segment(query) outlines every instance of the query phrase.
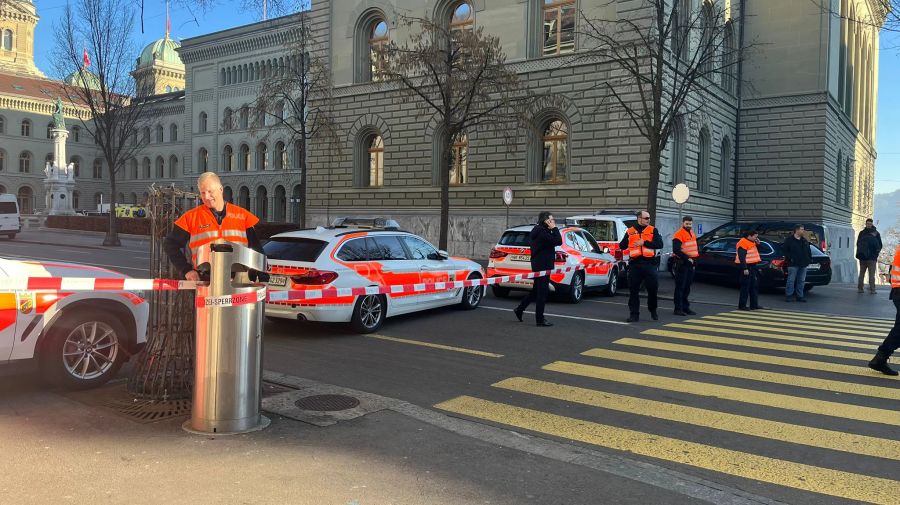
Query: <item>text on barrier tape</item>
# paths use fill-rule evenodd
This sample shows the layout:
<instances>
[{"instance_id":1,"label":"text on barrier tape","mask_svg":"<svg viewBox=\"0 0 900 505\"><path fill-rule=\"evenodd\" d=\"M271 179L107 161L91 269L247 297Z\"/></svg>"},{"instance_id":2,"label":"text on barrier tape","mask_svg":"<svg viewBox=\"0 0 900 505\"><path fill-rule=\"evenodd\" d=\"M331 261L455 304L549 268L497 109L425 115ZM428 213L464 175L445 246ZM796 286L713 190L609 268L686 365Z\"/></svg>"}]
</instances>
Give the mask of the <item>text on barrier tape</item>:
<instances>
[{"instance_id":1,"label":"text on barrier tape","mask_svg":"<svg viewBox=\"0 0 900 505\"><path fill-rule=\"evenodd\" d=\"M196 308L213 307L227 307L238 306L256 303L266 299L266 287L261 287L255 291L247 293L228 295L213 297L196 297Z\"/></svg>"}]
</instances>

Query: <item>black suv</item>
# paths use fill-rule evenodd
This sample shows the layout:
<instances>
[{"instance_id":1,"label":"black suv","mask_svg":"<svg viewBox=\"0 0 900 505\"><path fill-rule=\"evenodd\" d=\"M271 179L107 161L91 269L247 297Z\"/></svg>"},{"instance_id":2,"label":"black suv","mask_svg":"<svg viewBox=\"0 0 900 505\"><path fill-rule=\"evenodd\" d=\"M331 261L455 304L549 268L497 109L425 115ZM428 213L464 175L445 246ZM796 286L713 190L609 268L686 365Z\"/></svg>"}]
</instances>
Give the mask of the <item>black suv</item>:
<instances>
[{"instance_id":1,"label":"black suv","mask_svg":"<svg viewBox=\"0 0 900 505\"><path fill-rule=\"evenodd\" d=\"M753 222L730 222L720 226L698 237L698 245L701 247L713 240L725 237L740 237L744 231L758 231L761 239L768 239L778 243L783 243L786 238L793 233L794 226L801 223L804 227L807 240L823 252L827 253L830 246L830 241L827 235L827 226L820 223L777 221L757 221Z\"/></svg>"}]
</instances>

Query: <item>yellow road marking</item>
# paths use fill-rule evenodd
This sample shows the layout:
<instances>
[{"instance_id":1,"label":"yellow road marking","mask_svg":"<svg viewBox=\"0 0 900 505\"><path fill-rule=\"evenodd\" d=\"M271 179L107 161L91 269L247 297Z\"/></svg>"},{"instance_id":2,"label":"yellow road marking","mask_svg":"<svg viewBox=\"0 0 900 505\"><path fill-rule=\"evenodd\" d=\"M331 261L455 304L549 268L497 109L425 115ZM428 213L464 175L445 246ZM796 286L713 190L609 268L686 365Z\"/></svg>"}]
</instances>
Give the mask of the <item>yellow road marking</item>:
<instances>
[{"instance_id":1,"label":"yellow road marking","mask_svg":"<svg viewBox=\"0 0 900 505\"><path fill-rule=\"evenodd\" d=\"M900 460L900 441L859 435L768 420L628 396L519 377L515 377L495 383L494 387L607 409L704 427L785 442L869 456Z\"/></svg>"},{"instance_id":2,"label":"yellow road marking","mask_svg":"<svg viewBox=\"0 0 900 505\"><path fill-rule=\"evenodd\" d=\"M803 324L809 327L823 328L845 330L856 330L869 332L869 334L884 335L888 332L893 325L884 325L879 323L863 322L851 322L824 320L801 318L790 316L780 316L774 317L756 312L738 311L716 315L726 318L730 318L750 319L758 321L763 321L773 324L792 324L796 325Z\"/></svg>"},{"instance_id":3,"label":"yellow road marking","mask_svg":"<svg viewBox=\"0 0 900 505\"><path fill-rule=\"evenodd\" d=\"M663 350L696 355L722 358L753 363L763 363L783 366L859 376L874 377L886 380L894 380L882 374L871 371L864 364L856 365L849 365L775 356L763 354L744 352L704 347L629 338L615 340L615 344L659 350Z\"/></svg>"},{"instance_id":4,"label":"yellow road marking","mask_svg":"<svg viewBox=\"0 0 900 505\"><path fill-rule=\"evenodd\" d=\"M664 379L654 375L562 361L557 361L541 367L544 369L568 374L640 386L667 391L672 391L788 410L846 419L900 426L900 416L894 411L781 394L723 385L665 377Z\"/></svg>"},{"instance_id":5,"label":"yellow road marking","mask_svg":"<svg viewBox=\"0 0 900 505\"><path fill-rule=\"evenodd\" d=\"M857 360L870 360L874 352L874 346L872 346L873 353L860 353L816 347L774 343L708 335L653 329L642 332L644 334L711 343L717 343L737 346L784 351L797 353ZM783 340L790 339L783 336Z\"/></svg>"},{"instance_id":6,"label":"yellow road marking","mask_svg":"<svg viewBox=\"0 0 900 505\"><path fill-rule=\"evenodd\" d=\"M465 396L461 396L436 405L439 409L539 433L695 467L730 475L827 495L885 505L895 505L900 491L900 482L891 480L797 463L631 430Z\"/></svg>"},{"instance_id":7,"label":"yellow road marking","mask_svg":"<svg viewBox=\"0 0 900 505\"><path fill-rule=\"evenodd\" d=\"M835 340L824 340L820 338L806 337L774 333L761 332L752 330L756 326L748 325L730 325L735 328L723 328L706 324L706 322L699 321L689 321L685 323L672 323L665 325L667 327L736 335L760 337L772 339L815 344L822 344L871 350L876 347L882 340L866 339L872 343L847 342ZM736 329L742 326L752 329Z\"/></svg>"},{"instance_id":8,"label":"yellow road marking","mask_svg":"<svg viewBox=\"0 0 900 505\"><path fill-rule=\"evenodd\" d=\"M814 314L791 312L785 312L766 309L765 310L749 312L745 311L731 311L730 314L734 314L755 315L760 317L783 318L787 318L825 325L830 324L866 326L871 325L890 328L893 324L893 321L873 318L855 317L826 316L818 314Z\"/></svg>"},{"instance_id":9,"label":"yellow road marking","mask_svg":"<svg viewBox=\"0 0 900 505\"><path fill-rule=\"evenodd\" d=\"M729 366L678 359L666 358L648 355L596 348L583 352L581 355L630 363L639 362L643 364L728 377L732 377L792 386L896 400L900 400L900 388L865 385L849 382L800 376L789 374Z\"/></svg>"},{"instance_id":10,"label":"yellow road marking","mask_svg":"<svg viewBox=\"0 0 900 505\"><path fill-rule=\"evenodd\" d=\"M439 344L406 339L374 334L365 335L365 336L371 338L388 341L445 350L482 356L487 357L500 358L504 355L482 351L450 346Z\"/></svg>"},{"instance_id":11,"label":"yellow road marking","mask_svg":"<svg viewBox=\"0 0 900 505\"><path fill-rule=\"evenodd\" d=\"M864 341L882 341L887 332L839 328L830 325L820 330L803 329L809 326L797 326L792 322L777 323L762 319L739 317L705 316L699 319L690 319L685 322L703 322L723 326L730 326L752 328L804 335L849 339ZM855 335L869 335L882 338L860 337ZM822 331L832 332L826 334Z\"/></svg>"},{"instance_id":12,"label":"yellow road marking","mask_svg":"<svg viewBox=\"0 0 900 505\"><path fill-rule=\"evenodd\" d=\"M790 315L802 316L818 318L852 320L856 321L856 320L880 322L889 324L893 324L894 320L890 318L879 318L877 317L861 318L854 316L845 316L834 314L800 311L793 311L777 309L765 309L760 312L767 313L776 313Z\"/></svg>"}]
</instances>

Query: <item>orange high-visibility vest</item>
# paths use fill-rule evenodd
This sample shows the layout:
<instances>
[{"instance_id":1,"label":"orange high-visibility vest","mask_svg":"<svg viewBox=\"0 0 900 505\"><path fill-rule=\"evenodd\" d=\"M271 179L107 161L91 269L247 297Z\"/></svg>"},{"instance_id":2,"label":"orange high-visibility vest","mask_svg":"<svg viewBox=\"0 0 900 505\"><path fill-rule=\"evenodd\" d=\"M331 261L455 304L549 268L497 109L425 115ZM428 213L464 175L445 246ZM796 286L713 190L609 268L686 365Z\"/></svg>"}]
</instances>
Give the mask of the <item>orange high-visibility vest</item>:
<instances>
[{"instance_id":1,"label":"orange high-visibility vest","mask_svg":"<svg viewBox=\"0 0 900 505\"><path fill-rule=\"evenodd\" d=\"M699 256L699 253L696 235L693 231L688 231L682 227L674 234L673 239L678 239L681 243L681 251L690 258L695 258Z\"/></svg>"},{"instance_id":2,"label":"orange high-visibility vest","mask_svg":"<svg viewBox=\"0 0 900 505\"><path fill-rule=\"evenodd\" d=\"M649 225L644 228L643 232L639 233L634 227L630 227L626 232L629 237L629 256L632 258L642 257L651 258L655 257L655 250L641 246L636 246L635 243L642 238L646 242L653 242L654 227Z\"/></svg>"},{"instance_id":3,"label":"orange high-visibility vest","mask_svg":"<svg viewBox=\"0 0 900 505\"><path fill-rule=\"evenodd\" d=\"M893 258L890 274L891 286L893 288L900 288L900 247L899 245Z\"/></svg>"},{"instance_id":4,"label":"orange high-visibility vest","mask_svg":"<svg viewBox=\"0 0 900 505\"><path fill-rule=\"evenodd\" d=\"M259 219L253 214L237 205L226 203L226 213L220 226L217 222L212 210L205 205L201 205L184 213L174 224L190 233L189 246L191 252L192 264L196 267L197 254L201 246L221 239L247 246L248 242L246 230L259 223Z\"/></svg>"},{"instance_id":5,"label":"orange high-visibility vest","mask_svg":"<svg viewBox=\"0 0 900 505\"><path fill-rule=\"evenodd\" d=\"M737 244L737 250L744 249L747 251L746 256L746 264L755 264L760 262L761 260L756 243L746 238L742 238ZM736 250L735 263L740 263L740 258Z\"/></svg>"}]
</instances>

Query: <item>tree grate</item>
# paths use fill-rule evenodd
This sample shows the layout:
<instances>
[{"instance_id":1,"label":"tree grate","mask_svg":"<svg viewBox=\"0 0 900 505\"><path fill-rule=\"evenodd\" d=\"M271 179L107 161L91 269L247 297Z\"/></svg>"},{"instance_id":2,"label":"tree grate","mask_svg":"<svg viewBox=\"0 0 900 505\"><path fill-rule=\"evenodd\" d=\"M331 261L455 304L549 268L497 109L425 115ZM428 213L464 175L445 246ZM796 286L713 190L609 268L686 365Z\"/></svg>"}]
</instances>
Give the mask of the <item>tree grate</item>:
<instances>
[{"instance_id":1,"label":"tree grate","mask_svg":"<svg viewBox=\"0 0 900 505\"><path fill-rule=\"evenodd\" d=\"M173 418L180 417L189 416L191 412L191 400L179 399L177 400L158 401L148 400L115 400L104 402L102 405L115 411L120 414L140 423L147 424Z\"/></svg>"},{"instance_id":2,"label":"tree grate","mask_svg":"<svg viewBox=\"0 0 900 505\"><path fill-rule=\"evenodd\" d=\"M295 402L295 405L302 410L331 412L351 409L359 406L360 402L357 398L343 395L328 394L324 395L317 395L305 397Z\"/></svg>"}]
</instances>

